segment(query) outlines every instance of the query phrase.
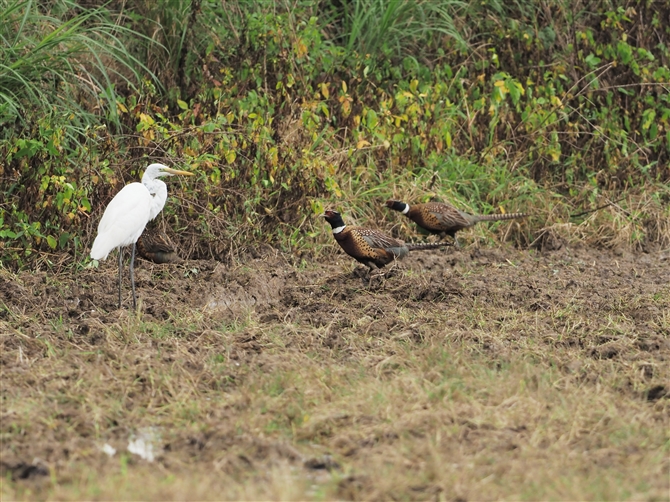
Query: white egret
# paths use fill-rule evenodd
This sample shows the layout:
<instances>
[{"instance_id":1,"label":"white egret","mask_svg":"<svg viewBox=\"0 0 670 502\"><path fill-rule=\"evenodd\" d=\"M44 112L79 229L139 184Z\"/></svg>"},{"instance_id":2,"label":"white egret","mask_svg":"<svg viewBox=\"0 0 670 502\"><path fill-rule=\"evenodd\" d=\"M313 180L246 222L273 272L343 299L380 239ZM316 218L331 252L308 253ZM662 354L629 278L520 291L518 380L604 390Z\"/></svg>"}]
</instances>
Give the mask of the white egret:
<instances>
[{"instance_id":1,"label":"white egret","mask_svg":"<svg viewBox=\"0 0 670 502\"><path fill-rule=\"evenodd\" d=\"M193 176L191 172L176 170L161 164L152 164L147 167L140 183L134 182L127 185L114 197L107 207L98 225L98 232L90 252L91 258L97 260L105 260L112 249L119 248L119 308L121 308L122 258L122 247L132 245L132 249L130 265L130 275L133 300L133 308L136 309L136 300L134 278L135 243L143 232L147 223L158 215L165 205L167 197L167 187L165 183L157 178L165 176L180 175Z\"/></svg>"}]
</instances>

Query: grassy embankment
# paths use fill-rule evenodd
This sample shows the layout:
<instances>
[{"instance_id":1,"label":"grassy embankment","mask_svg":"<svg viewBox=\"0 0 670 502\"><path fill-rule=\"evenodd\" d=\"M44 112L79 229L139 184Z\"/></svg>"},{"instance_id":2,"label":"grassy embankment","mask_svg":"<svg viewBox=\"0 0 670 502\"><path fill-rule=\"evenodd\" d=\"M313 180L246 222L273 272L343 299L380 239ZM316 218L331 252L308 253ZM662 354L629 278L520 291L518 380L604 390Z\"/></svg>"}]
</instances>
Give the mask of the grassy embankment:
<instances>
[{"instance_id":1,"label":"grassy embankment","mask_svg":"<svg viewBox=\"0 0 670 502\"><path fill-rule=\"evenodd\" d=\"M172 230L186 257L226 259L267 243L293 253L319 252L325 243L334 250L317 216L325 205L339 207L353 221L392 227L380 205L389 195L414 200L447 199L470 211L525 211L532 215L520 226L479 226L470 237L483 243L500 237L520 246L540 246L553 238L613 248L644 250L668 247L668 155L670 140L667 83L670 77L663 12L644 7L605 7L596 2L573 15L570 5L539 12L532 1L518 6L457 4L438 12L433 1L420 2L413 13L394 10L392 1L385 16L361 0L349 16L335 6L302 1L288 14L281 5L193 6L188 2L165 2L149 12L136 5L123 13L96 11L74 16L76 9L66 2L54 4L52 13L40 13L33 4L19 3L2 15L9 45L4 49L3 122L0 227L3 263L10 268L33 265L66 267L83 262L104 204L123 184L138 178L147 162L158 160L196 170L199 180L171 189L174 197L159 222ZM408 226L397 229L405 238L412 235ZM604 210L584 213L609 203Z\"/></svg>"}]
</instances>

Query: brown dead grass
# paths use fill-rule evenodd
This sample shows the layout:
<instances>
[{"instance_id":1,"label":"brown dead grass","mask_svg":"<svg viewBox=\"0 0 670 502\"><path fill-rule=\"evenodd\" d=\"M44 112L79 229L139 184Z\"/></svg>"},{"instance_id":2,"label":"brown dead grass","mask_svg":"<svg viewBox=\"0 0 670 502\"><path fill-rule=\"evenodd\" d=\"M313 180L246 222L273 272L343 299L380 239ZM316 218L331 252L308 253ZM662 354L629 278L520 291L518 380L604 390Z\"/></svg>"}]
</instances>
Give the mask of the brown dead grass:
<instances>
[{"instance_id":1,"label":"brown dead grass","mask_svg":"<svg viewBox=\"0 0 670 502\"><path fill-rule=\"evenodd\" d=\"M467 249L413 254L381 284L367 290L348 259L338 254L336 263L307 267L278 254L230 267L214 262L189 262L177 267L139 265L138 282L143 314L115 310L115 271L112 265L82 272L77 276L0 272L0 325L2 499L215 499L238 500L372 499L667 500L669 488L670 344L670 269L664 253L634 255L564 247L556 252ZM148 426L159 433L157 460L151 464L127 451L129 436ZM107 443L118 450L112 458L100 450Z\"/></svg>"}]
</instances>

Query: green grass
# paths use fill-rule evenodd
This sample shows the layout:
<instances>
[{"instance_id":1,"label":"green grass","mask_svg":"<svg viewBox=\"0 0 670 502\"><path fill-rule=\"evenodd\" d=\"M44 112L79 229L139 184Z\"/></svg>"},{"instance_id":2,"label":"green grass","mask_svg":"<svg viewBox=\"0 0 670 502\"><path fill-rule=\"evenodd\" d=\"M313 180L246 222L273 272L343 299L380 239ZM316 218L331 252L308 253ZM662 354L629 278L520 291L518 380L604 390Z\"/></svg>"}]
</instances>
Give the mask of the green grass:
<instances>
[{"instance_id":1,"label":"green grass","mask_svg":"<svg viewBox=\"0 0 670 502\"><path fill-rule=\"evenodd\" d=\"M467 44L454 19L459 14L466 9L466 2L451 0L447 2L430 0L419 0L412 2L401 0L344 0L337 9L332 7L331 15L334 22L342 24L334 36L349 52L356 51L362 55L371 55L376 59L382 60L384 56L405 57L412 59L428 44L440 47L443 40L450 40L449 45L464 50Z\"/></svg>"},{"instance_id":2,"label":"green grass","mask_svg":"<svg viewBox=\"0 0 670 502\"><path fill-rule=\"evenodd\" d=\"M85 127L99 125L102 118L118 124L115 85L127 85L134 90L147 68L126 50L123 39L138 35L117 24L107 9L83 9L73 2L63 0L50 4L48 9L42 9L32 0L4 2L0 15L0 36L4 41L0 54L0 120L5 123L19 120L26 126L37 111L42 115L52 115L55 122L69 123L71 136L75 130L82 134ZM101 103L106 113L96 115L92 109ZM56 152L57 144L49 147Z\"/></svg>"}]
</instances>

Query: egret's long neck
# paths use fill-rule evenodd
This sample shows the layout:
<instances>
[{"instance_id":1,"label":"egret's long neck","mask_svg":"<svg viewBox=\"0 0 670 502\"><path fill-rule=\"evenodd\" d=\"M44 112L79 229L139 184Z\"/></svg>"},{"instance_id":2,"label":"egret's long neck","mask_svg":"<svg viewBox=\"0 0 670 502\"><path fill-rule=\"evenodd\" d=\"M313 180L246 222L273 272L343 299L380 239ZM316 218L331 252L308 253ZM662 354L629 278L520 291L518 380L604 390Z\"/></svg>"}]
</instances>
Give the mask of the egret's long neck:
<instances>
[{"instance_id":1,"label":"egret's long neck","mask_svg":"<svg viewBox=\"0 0 670 502\"><path fill-rule=\"evenodd\" d=\"M156 179L149 179L147 180L143 179L142 182L152 196L152 204L150 212L150 219L153 220L161 211L165 205L168 193L166 184L160 180Z\"/></svg>"}]
</instances>

